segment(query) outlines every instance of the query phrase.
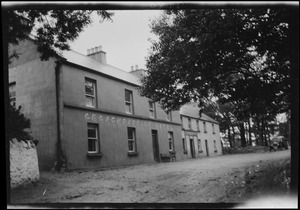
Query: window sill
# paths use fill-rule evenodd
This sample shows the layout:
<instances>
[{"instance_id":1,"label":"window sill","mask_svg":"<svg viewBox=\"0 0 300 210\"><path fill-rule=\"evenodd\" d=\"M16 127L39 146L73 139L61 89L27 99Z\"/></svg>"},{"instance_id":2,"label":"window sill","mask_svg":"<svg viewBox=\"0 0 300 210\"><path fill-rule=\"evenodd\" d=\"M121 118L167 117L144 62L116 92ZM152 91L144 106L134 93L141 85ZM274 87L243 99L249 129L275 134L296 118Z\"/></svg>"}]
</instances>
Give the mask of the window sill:
<instances>
[{"instance_id":1,"label":"window sill","mask_svg":"<svg viewBox=\"0 0 300 210\"><path fill-rule=\"evenodd\" d=\"M87 156L90 157L101 157L104 155L101 153L87 153Z\"/></svg>"},{"instance_id":2,"label":"window sill","mask_svg":"<svg viewBox=\"0 0 300 210\"><path fill-rule=\"evenodd\" d=\"M140 154L137 152L128 152L128 156L138 156Z\"/></svg>"}]
</instances>

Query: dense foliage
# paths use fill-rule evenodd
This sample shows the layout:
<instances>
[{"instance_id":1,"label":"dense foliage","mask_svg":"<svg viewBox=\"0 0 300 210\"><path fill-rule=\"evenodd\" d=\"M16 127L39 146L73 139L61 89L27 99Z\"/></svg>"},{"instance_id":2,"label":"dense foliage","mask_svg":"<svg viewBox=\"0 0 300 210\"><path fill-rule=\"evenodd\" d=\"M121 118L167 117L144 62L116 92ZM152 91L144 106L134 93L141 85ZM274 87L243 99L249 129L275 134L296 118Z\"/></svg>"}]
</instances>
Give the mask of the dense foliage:
<instances>
[{"instance_id":1,"label":"dense foliage","mask_svg":"<svg viewBox=\"0 0 300 210\"><path fill-rule=\"evenodd\" d=\"M288 25L289 13L287 9L214 9L166 11L162 17L151 24L152 32L158 36L158 41L153 41L152 48L147 61L148 74L142 82L141 94L161 103L165 109L178 109L182 105L192 100L198 102L200 107L204 106L208 98L216 95L221 103L231 102L235 104L237 109L242 108L240 120L251 115L269 112L276 113L283 112L290 109L290 73Z\"/></svg>"},{"instance_id":2,"label":"dense foliage","mask_svg":"<svg viewBox=\"0 0 300 210\"><path fill-rule=\"evenodd\" d=\"M10 105L6 114L7 114L6 129L6 138L9 140L15 138L19 140L31 140L32 138L31 136L26 129L30 128L31 122L27 117L26 118L22 112L21 114L21 106L17 109L14 107Z\"/></svg>"}]
</instances>

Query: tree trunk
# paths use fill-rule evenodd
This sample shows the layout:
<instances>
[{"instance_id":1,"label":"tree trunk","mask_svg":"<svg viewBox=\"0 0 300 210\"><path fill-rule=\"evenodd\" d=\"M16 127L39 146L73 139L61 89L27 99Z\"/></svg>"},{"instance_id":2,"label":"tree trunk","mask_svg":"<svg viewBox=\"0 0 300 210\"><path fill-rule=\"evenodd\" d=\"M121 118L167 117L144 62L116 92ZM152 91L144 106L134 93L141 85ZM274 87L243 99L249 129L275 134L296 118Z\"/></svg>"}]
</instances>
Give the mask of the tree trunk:
<instances>
[{"instance_id":1,"label":"tree trunk","mask_svg":"<svg viewBox=\"0 0 300 210\"><path fill-rule=\"evenodd\" d=\"M232 126L233 136L232 137L232 141L233 147L237 146L235 144L235 131L234 126Z\"/></svg>"},{"instance_id":2,"label":"tree trunk","mask_svg":"<svg viewBox=\"0 0 300 210\"><path fill-rule=\"evenodd\" d=\"M240 129L241 143L242 148L243 147L247 146L246 145L245 130L244 124L242 123L239 125Z\"/></svg>"},{"instance_id":3,"label":"tree trunk","mask_svg":"<svg viewBox=\"0 0 300 210\"><path fill-rule=\"evenodd\" d=\"M231 137L230 127L229 125L227 130L228 132L228 139L230 146L231 149L233 146L232 140Z\"/></svg>"},{"instance_id":4,"label":"tree trunk","mask_svg":"<svg viewBox=\"0 0 300 210\"><path fill-rule=\"evenodd\" d=\"M249 145L252 146L251 132L251 129L250 118L248 118L248 131L249 141Z\"/></svg>"}]
</instances>

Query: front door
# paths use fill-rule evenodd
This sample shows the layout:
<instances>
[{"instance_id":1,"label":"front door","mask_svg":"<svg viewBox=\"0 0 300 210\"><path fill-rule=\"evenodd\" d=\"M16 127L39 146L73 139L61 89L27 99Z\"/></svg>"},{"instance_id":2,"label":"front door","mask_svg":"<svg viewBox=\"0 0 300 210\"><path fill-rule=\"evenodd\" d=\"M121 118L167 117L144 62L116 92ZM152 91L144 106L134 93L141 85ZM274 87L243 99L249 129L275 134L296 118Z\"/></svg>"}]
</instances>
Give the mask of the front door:
<instances>
[{"instance_id":1,"label":"front door","mask_svg":"<svg viewBox=\"0 0 300 210\"><path fill-rule=\"evenodd\" d=\"M209 153L208 142L209 141L205 140L206 152L207 156L209 156Z\"/></svg>"},{"instance_id":2,"label":"front door","mask_svg":"<svg viewBox=\"0 0 300 210\"><path fill-rule=\"evenodd\" d=\"M190 146L191 154L192 158L195 158L195 151L193 137L190 137Z\"/></svg>"},{"instance_id":3,"label":"front door","mask_svg":"<svg viewBox=\"0 0 300 210\"><path fill-rule=\"evenodd\" d=\"M153 149L153 153L154 159L156 162L160 162L159 149L158 139L157 130L152 130L152 137Z\"/></svg>"}]
</instances>

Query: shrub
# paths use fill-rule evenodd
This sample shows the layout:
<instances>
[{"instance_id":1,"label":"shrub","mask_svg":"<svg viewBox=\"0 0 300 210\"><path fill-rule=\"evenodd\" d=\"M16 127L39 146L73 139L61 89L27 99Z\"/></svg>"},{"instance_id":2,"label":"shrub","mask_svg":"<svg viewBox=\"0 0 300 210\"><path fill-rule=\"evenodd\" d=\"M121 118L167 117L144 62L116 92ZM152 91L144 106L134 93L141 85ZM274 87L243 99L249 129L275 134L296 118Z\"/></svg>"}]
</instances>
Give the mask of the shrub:
<instances>
[{"instance_id":1,"label":"shrub","mask_svg":"<svg viewBox=\"0 0 300 210\"><path fill-rule=\"evenodd\" d=\"M29 140L33 138L30 135L25 129L29 129L31 125L30 119L29 119L22 114L21 111L21 106L17 107L19 108L17 109L12 106L10 104L6 112L6 140L8 141L14 138L18 139L19 140Z\"/></svg>"}]
</instances>

